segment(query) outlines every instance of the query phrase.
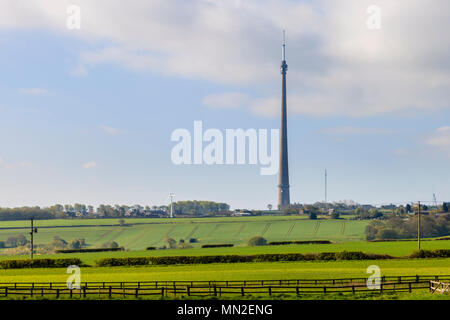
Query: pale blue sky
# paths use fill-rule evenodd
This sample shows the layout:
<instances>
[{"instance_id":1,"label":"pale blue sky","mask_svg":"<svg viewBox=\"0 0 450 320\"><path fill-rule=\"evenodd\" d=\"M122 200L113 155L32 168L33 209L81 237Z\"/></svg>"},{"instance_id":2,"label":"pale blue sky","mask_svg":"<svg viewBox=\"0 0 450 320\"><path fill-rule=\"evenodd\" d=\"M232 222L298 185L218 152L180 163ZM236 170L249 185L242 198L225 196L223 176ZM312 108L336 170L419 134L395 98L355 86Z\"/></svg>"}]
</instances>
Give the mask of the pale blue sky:
<instances>
[{"instance_id":1,"label":"pale blue sky","mask_svg":"<svg viewBox=\"0 0 450 320\"><path fill-rule=\"evenodd\" d=\"M171 132L179 127L193 130L193 120L202 120L204 128L230 129L239 128L271 129L279 126L280 73L279 69L281 29L287 29L288 53L288 115L291 201L310 203L324 199L324 168L328 169L328 201L350 199L362 203L381 203L431 200L434 191L439 201L450 200L450 59L450 41L438 30L448 30L450 12L446 1L437 1L435 8L424 11L425 1L380 1L383 15L381 31L368 31L365 25L367 1L342 1L339 7L326 0L311 8L308 1L282 1L279 7L274 1L199 1L131 2L77 1L82 9L81 30L68 30L65 25L67 1L34 1L26 8L15 1L6 1L0 5L0 179L0 206L49 205L54 203L167 204L169 191L176 194L176 200L194 199L227 202L234 208L265 208L268 203L276 204L277 176L259 176L259 165L174 166L170 159L170 152L175 143L170 141ZM213 104L206 98L214 95Z\"/></svg>"}]
</instances>

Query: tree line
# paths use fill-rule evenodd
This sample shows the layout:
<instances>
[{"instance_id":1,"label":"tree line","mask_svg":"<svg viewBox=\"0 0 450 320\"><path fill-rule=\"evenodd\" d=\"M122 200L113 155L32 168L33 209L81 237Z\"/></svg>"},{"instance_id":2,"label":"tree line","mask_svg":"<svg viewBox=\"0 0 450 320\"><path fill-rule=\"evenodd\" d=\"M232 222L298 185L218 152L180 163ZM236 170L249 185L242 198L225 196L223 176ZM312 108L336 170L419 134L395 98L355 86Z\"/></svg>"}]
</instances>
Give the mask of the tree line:
<instances>
[{"instance_id":1,"label":"tree line","mask_svg":"<svg viewBox=\"0 0 450 320\"><path fill-rule=\"evenodd\" d=\"M365 231L367 240L405 239L409 239L417 237L418 227L418 215L406 218L397 216L391 216L383 220L374 220L370 222ZM430 214L421 216L420 221L420 229L422 237L427 238L446 236L450 235L450 213L438 215Z\"/></svg>"},{"instance_id":2,"label":"tree line","mask_svg":"<svg viewBox=\"0 0 450 320\"><path fill-rule=\"evenodd\" d=\"M28 220L32 218L39 220L44 219L59 219L80 217L81 218L104 218L127 217L167 217L170 207L165 205L157 206L148 206L135 205L131 206L125 205L108 205L102 204L95 208L90 205L75 203L74 205L68 204L64 205L58 204L48 207L42 207L36 206L30 207L0 208L0 221L19 220ZM173 203L173 211L177 215L200 216L226 212L230 211L230 206L225 203L220 203L212 201L195 201L178 201Z\"/></svg>"}]
</instances>

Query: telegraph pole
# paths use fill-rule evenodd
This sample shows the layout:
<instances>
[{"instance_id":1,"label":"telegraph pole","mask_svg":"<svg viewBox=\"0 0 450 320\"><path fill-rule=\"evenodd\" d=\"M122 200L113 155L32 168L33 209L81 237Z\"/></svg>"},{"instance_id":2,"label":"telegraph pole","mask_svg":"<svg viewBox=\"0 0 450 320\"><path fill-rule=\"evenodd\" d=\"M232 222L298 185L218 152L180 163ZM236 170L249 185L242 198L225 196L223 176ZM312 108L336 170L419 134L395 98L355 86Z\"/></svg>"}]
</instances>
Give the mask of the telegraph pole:
<instances>
[{"instance_id":1,"label":"telegraph pole","mask_svg":"<svg viewBox=\"0 0 450 320\"><path fill-rule=\"evenodd\" d=\"M30 259L33 259L34 245L34 233L37 233L37 228L35 228L33 223L34 221L34 219L32 217L30 220L31 224L30 229L31 242L30 251Z\"/></svg>"},{"instance_id":2,"label":"telegraph pole","mask_svg":"<svg viewBox=\"0 0 450 320\"><path fill-rule=\"evenodd\" d=\"M420 228L420 220L421 208L420 201L418 201L418 250L421 250L420 233L421 229Z\"/></svg>"}]
</instances>

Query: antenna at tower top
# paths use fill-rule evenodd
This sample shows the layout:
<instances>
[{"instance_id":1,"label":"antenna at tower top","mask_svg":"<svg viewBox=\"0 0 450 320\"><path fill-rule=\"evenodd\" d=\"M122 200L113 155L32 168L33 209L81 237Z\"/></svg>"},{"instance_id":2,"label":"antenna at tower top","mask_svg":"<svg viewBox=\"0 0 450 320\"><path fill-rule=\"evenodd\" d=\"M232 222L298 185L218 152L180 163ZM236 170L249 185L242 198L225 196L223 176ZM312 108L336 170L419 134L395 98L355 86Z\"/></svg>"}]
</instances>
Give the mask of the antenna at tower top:
<instances>
[{"instance_id":1,"label":"antenna at tower top","mask_svg":"<svg viewBox=\"0 0 450 320\"><path fill-rule=\"evenodd\" d=\"M283 30L282 33L282 42L283 40L282 47L282 61L286 61L286 51L285 34L285 30Z\"/></svg>"}]
</instances>

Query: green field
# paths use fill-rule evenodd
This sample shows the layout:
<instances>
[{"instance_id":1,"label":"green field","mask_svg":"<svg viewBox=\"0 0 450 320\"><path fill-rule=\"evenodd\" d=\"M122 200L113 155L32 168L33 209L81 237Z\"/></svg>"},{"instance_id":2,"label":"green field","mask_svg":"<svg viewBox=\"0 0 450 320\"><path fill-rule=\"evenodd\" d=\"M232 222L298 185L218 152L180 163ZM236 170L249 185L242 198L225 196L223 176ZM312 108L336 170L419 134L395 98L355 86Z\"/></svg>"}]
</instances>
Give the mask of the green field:
<instances>
[{"instance_id":1,"label":"green field","mask_svg":"<svg viewBox=\"0 0 450 320\"><path fill-rule=\"evenodd\" d=\"M416 241L380 242L364 242L364 231L368 221L322 219L315 221L296 216L265 216L259 217L209 218L185 219L125 219L127 226L119 226L118 219L68 220L42 220L34 223L39 229L34 242L40 244L50 243L55 235L64 239L85 238L90 247L95 247L112 240L125 247L126 251L116 252L83 253L36 255L36 258L60 258L79 257L86 266L81 268L82 281L107 281L200 280L242 280L305 279L367 277L366 269L370 265L378 265L381 269L382 275L390 276L421 275L450 275L450 259L403 259L364 261L334 261L234 263L219 264L119 267L93 267L95 260L106 257L124 257L194 255L210 255L282 253L306 253L348 251L362 251L368 253L388 254L397 257L407 256L418 247ZM68 276L64 268L47 268L45 269L14 269L0 270L0 282L65 282ZM247 240L254 235L262 235L269 241L298 240L331 240L333 244L307 244L249 247L245 245ZM163 246L163 238L166 234L177 240L195 238L199 241L190 249L142 250L149 246ZM23 234L28 237L28 221L0 222L0 240L4 240L12 235ZM430 250L439 249L450 249L450 241L423 240L422 249ZM395 299L412 298L435 298L425 291L411 294L397 294L386 297ZM201 244L234 243L235 247L225 248L200 248ZM0 259L22 259L26 256L0 255ZM380 298L380 296L363 296L364 299ZM18 227L24 229L7 229L12 227ZM346 296L334 297L340 299Z\"/></svg>"},{"instance_id":2,"label":"green field","mask_svg":"<svg viewBox=\"0 0 450 320\"><path fill-rule=\"evenodd\" d=\"M155 256L200 255L226 255L235 254L240 255L255 254L278 253L304 253L327 252L356 251L362 251L368 253L388 254L396 257L405 256L416 250L418 244L413 241L397 242L371 242L359 241L357 242L349 242L330 244L285 245L277 246L270 246L248 247L244 246L227 248L203 248L181 249L153 250L147 251L143 250L133 251L106 252L86 253L51 254L45 255L35 255L36 258L65 258L76 257L81 259L84 264L93 265L95 260L107 257L132 257ZM423 241L421 247L426 250L443 249L450 249L450 241ZM24 256L14 255L0 255L0 260L9 259L24 259Z\"/></svg>"},{"instance_id":3,"label":"green field","mask_svg":"<svg viewBox=\"0 0 450 320\"><path fill-rule=\"evenodd\" d=\"M81 268L82 281L125 281L182 280L245 280L302 279L337 278L360 277L367 277L366 268L371 265L379 265L382 275L390 276L407 275L450 275L450 259L421 259L419 260L384 260L362 261L335 261L325 262L321 261L305 262L242 263L195 265L153 266L131 267L89 267ZM64 267L48 269L12 269L0 270L0 282L65 282L68 276Z\"/></svg>"},{"instance_id":4,"label":"green field","mask_svg":"<svg viewBox=\"0 0 450 320\"><path fill-rule=\"evenodd\" d=\"M243 245L251 236L262 235L269 241L298 240L312 240L316 239L336 241L360 241L364 239L364 232L367 222L363 221L337 220L323 219L315 221L296 216L263 216L261 217L208 218L185 219L124 219L128 226L118 226L118 219L101 219L83 220L79 219L67 220L39 220L34 223L40 229L35 237L35 244L41 244L50 243L54 236L59 236L67 241L76 238L84 238L89 247L97 247L108 241L115 241L128 250L141 250L151 246L163 246L163 238L166 234L176 240L194 238L198 239L199 243L194 245L221 243L231 243L235 245ZM9 236L22 234L28 237L28 221L9 221L0 223L0 240L6 240ZM12 227L20 227L23 229L7 229Z\"/></svg>"}]
</instances>

